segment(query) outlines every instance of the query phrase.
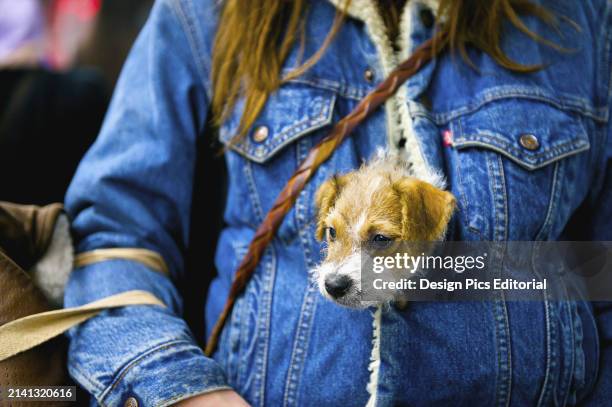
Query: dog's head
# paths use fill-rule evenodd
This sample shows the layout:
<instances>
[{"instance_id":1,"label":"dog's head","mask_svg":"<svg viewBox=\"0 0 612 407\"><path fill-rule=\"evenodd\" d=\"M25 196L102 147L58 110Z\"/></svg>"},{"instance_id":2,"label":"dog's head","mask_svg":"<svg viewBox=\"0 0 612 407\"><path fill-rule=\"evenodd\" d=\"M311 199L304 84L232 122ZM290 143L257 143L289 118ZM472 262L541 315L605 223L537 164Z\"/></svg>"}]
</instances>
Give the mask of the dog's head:
<instances>
[{"instance_id":1,"label":"dog's head","mask_svg":"<svg viewBox=\"0 0 612 407\"><path fill-rule=\"evenodd\" d=\"M382 247L396 241L433 241L442 239L455 207L455 200L452 194L425 182L412 177L402 175L395 167L387 168L383 166L365 166L358 170L344 175L335 176L323 183L318 190L315 198L318 211L317 239L326 241L326 257L320 266L315 270L320 291L326 297L342 305L356 308L373 305L360 300L365 296L361 289L361 249L367 244Z\"/></svg>"}]
</instances>

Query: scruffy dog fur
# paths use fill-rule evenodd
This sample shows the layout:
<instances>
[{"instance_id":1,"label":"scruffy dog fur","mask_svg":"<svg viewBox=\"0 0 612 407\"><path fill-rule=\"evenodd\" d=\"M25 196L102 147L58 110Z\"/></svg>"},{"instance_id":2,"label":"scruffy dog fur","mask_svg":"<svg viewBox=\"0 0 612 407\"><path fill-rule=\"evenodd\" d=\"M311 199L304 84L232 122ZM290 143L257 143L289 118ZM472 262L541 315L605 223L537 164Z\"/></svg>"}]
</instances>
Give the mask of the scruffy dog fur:
<instances>
[{"instance_id":1,"label":"scruffy dog fur","mask_svg":"<svg viewBox=\"0 0 612 407\"><path fill-rule=\"evenodd\" d=\"M318 212L317 239L326 241L326 256L322 264L315 269L319 290L324 296L341 305L354 308L376 305L361 301L360 269L361 265L360 250L364 244L374 241L434 241L443 239L450 219L455 208L455 199L452 194L443 190L444 183L441 177L427 182L410 176L407 166L392 155L379 152L372 161L349 173L332 177L320 186L315 196Z\"/></svg>"}]
</instances>

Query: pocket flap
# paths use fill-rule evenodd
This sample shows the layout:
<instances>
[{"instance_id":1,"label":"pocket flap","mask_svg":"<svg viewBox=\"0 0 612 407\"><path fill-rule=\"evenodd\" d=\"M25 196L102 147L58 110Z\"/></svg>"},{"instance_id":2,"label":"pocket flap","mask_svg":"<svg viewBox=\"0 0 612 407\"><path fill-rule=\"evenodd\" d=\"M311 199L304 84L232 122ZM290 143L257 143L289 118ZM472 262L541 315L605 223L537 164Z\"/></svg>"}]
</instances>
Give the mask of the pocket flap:
<instances>
[{"instance_id":1,"label":"pocket flap","mask_svg":"<svg viewBox=\"0 0 612 407\"><path fill-rule=\"evenodd\" d=\"M237 133L242 109L242 105L237 107L236 112L220 127L220 138L223 143L236 152L257 163L264 163L293 141L332 122L336 94L330 91L292 83L283 86L270 96L263 110L248 133L237 141L231 141Z\"/></svg>"},{"instance_id":2,"label":"pocket flap","mask_svg":"<svg viewBox=\"0 0 612 407\"><path fill-rule=\"evenodd\" d=\"M586 131L579 117L548 104L521 99L521 100L507 100L488 103L476 112L462 116L452 124L453 140L453 147L460 149L475 147L487 148L499 152L528 170L534 170L545 166L557 160L588 150L590 146Z\"/></svg>"}]
</instances>

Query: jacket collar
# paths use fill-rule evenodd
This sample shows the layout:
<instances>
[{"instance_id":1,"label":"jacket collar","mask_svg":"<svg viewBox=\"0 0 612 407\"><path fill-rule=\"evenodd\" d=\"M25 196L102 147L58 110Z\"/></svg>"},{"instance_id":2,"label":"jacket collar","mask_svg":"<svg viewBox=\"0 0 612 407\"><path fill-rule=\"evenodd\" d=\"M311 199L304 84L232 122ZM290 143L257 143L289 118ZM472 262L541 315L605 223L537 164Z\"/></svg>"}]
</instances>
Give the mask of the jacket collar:
<instances>
[{"instance_id":1,"label":"jacket collar","mask_svg":"<svg viewBox=\"0 0 612 407\"><path fill-rule=\"evenodd\" d=\"M376 5L376 0L352 0L347 10L348 14L352 17L363 21L367 35L375 46L380 64L380 72L385 78L402 61L409 57L417 44L413 44L413 31L419 27L419 9L426 7L436 13L438 6L439 0L408 0L401 14L397 50L395 50L388 36L385 25ZM390 151L398 151L405 160L411 164L415 177L435 185L443 185L439 170L432 167L425 156L415 130L409 108L409 97L406 85L399 87L394 96L385 101L387 127L388 147ZM337 9L342 10L346 5L346 0L329 0ZM405 140L404 147L399 147L401 139Z\"/></svg>"},{"instance_id":2,"label":"jacket collar","mask_svg":"<svg viewBox=\"0 0 612 407\"><path fill-rule=\"evenodd\" d=\"M363 21L367 21L371 19L373 14L378 14L376 3L376 0L352 0L347 10L347 14L352 17ZM430 9L435 13L438 7L439 0L408 0L405 7L409 7L411 2L415 2L424 5ZM327 0L341 11L346 5L347 0Z\"/></svg>"}]
</instances>

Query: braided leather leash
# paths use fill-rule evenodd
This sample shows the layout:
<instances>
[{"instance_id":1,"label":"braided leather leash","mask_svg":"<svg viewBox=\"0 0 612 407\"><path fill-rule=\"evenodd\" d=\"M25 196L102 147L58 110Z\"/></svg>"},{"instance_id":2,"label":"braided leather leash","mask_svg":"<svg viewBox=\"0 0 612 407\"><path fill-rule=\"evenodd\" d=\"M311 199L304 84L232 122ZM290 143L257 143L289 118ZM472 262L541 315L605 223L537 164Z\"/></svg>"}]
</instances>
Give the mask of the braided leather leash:
<instances>
[{"instance_id":1,"label":"braided leather leash","mask_svg":"<svg viewBox=\"0 0 612 407\"><path fill-rule=\"evenodd\" d=\"M265 249L272 240L278 228L308 181L321 164L326 161L352 130L396 92L400 85L420 70L427 62L433 58L436 51L434 45L443 43L443 34L437 36L425 42L405 61L396 67L383 82L361 100L352 112L337 122L328 135L309 151L307 156L279 194L265 218L261 223L249 245L247 253L239 265L223 310L212 331L205 348L205 354L210 357L215 350L222 330L237 298L245 288L262 256Z\"/></svg>"}]
</instances>

